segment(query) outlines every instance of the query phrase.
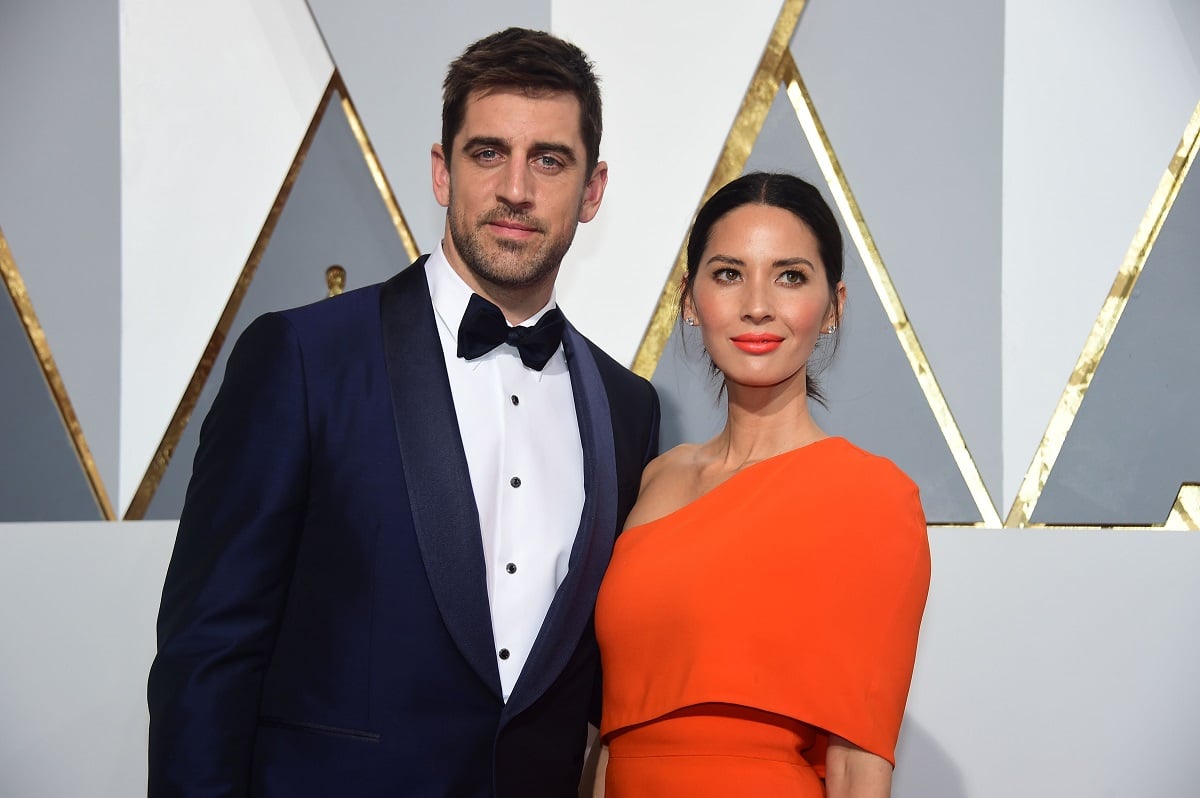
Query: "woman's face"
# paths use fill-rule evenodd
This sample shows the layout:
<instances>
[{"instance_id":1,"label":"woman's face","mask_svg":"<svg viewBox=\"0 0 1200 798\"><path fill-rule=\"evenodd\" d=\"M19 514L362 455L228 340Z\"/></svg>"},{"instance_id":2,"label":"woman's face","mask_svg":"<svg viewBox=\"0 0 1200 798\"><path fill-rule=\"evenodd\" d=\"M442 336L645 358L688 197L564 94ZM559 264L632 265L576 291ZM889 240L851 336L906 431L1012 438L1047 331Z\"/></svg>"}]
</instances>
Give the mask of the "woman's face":
<instances>
[{"instance_id":1,"label":"woman's face","mask_svg":"<svg viewBox=\"0 0 1200 798\"><path fill-rule=\"evenodd\" d=\"M729 212L714 224L684 305L685 315L694 318L702 334L706 350L729 384L766 387L797 380L803 394L806 366L822 330L826 330L839 319L846 292L841 281L831 293L815 236L805 223L786 209L752 203Z\"/></svg>"}]
</instances>

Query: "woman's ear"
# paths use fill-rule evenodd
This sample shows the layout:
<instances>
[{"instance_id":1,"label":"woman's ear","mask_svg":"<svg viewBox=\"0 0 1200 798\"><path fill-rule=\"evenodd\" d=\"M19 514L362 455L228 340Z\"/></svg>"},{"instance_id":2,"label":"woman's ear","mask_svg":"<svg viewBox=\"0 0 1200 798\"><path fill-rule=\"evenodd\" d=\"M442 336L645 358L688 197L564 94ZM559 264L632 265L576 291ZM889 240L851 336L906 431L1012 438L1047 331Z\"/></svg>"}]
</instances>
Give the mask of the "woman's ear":
<instances>
[{"instance_id":1,"label":"woman's ear","mask_svg":"<svg viewBox=\"0 0 1200 798\"><path fill-rule=\"evenodd\" d=\"M828 312L823 326L827 328L831 325L840 325L843 315L846 298L846 287L844 281L839 281L835 287Z\"/></svg>"},{"instance_id":2,"label":"woman's ear","mask_svg":"<svg viewBox=\"0 0 1200 798\"><path fill-rule=\"evenodd\" d=\"M681 279L680 290L682 297L681 308L682 318L685 324L689 326L698 326L698 321L692 293L689 289L689 284L686 275Z\"/></svg>"}]
</instances>

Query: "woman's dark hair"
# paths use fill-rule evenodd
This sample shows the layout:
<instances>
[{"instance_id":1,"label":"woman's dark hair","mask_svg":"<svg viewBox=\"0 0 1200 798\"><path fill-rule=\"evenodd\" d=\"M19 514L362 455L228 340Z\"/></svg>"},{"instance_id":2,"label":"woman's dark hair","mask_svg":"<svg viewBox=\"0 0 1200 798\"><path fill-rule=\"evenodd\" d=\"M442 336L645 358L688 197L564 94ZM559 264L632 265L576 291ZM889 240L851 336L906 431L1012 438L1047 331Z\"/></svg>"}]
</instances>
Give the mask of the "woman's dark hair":
<instances>
[{"instance_id":1,"label":"woman's dark hair","mask_svg":"<svg viewBox=\"0 0 1200 798\"><path fill-rule=\"evenodd\" d=\"M844 268L843 241L837 218L816 187L796 176L783 173L752 172L724 185L707 200L699 211L688 238L686 253L686 271L679 301L679 308L682 316L684 301L690 296L703 254L709 242L713 226L728 213L745 205L764 205L789 211L808 226L816 238L831 297L842 280ZM808 395L824 405L825 399L810 369L806 373L806 390Z\"/></svg>"},{"instance_id":2,"label":"woman's dark hair","mask_svg":"<svg viewBox=\"0 0 1200 798\"><path fill-rule=\"evenodd\" d=\"M567 92L576 97L580 106L580 127L587 158L587 176L591 174L598 162L602 127L601 96L593 65L577 46L545 32L513 27L490 35L472 44L450 65L443 84L442 143L448 163L454 137L462 127L467 99L472 92L514 88L534 97L541 92Z\"/></svg>"}]
</instances>

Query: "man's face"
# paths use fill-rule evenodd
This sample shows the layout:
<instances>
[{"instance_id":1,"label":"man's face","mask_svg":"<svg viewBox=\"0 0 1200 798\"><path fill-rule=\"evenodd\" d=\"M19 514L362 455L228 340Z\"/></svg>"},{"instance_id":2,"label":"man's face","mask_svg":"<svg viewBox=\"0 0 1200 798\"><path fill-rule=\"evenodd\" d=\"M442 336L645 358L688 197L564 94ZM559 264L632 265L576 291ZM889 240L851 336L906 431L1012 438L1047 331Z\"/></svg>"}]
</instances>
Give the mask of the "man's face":
<instances>
[{"instance_id":1,"label":"man's face","mask_svg":"<svg viewBox=\"0 0 1200 798\"><path fill-rule=\"evenodd\" d=\"M447 209L447 234L443 243L448 260L470 286L505 291L549 296L561 260L571 244L578 222L590 221L598 210L607 179L607 167L602 161L589 176L586 172L586 153L580 129L580 105L571 93L547 93L529 96L519 90L502 89L468 96L462 127L455 136L450 153L435 143L432 153L433 185L437 201Z\"/></svg>"}]
</instances>

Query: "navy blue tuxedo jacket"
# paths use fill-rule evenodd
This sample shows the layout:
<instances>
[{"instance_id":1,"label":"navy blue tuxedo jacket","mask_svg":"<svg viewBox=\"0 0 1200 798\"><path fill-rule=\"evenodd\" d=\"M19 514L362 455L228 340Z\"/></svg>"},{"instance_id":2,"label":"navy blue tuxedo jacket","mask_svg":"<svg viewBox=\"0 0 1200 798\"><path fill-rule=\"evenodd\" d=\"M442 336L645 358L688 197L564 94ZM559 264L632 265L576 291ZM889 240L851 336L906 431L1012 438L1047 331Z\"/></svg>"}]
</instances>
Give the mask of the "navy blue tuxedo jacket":
<instances>
[{"instance_id":1,"label":"navy blue tuxedo jacket","mask_svg":"<svg viewBox=\"0 0 1200 798\"><path fill-rule=\"evenodd\" d=\"M421 259L389 281L301 308L263 316L247 328L231 354L224 382L204 425L164 591L158 624L159 648L147 684L150 713L149 788L150 796L499 796L575 796L591 706L598 689L598 656L592 626L593 603L618 530L637 495L642 467L657 452L658 400L650 385L611 360L569 325L564 337L584 452L585 504L565 577L509 701L503 703L491 628L478 517Z\"/></svg>"}]
</instances>

